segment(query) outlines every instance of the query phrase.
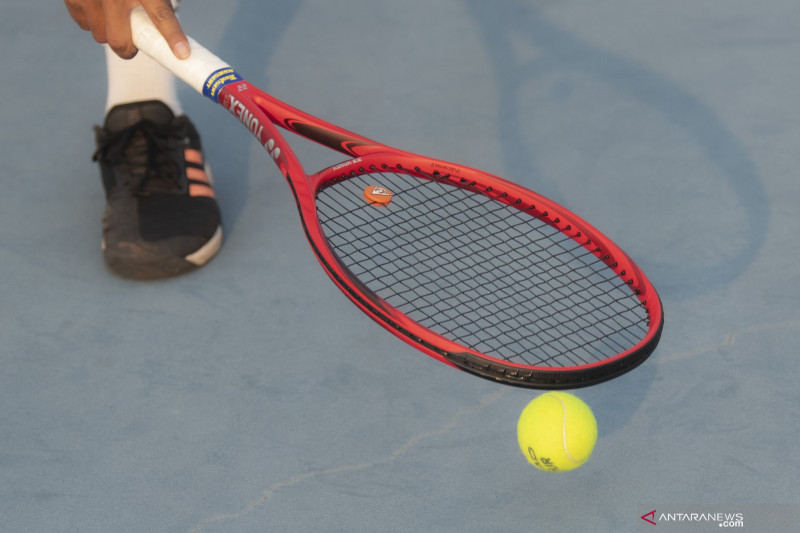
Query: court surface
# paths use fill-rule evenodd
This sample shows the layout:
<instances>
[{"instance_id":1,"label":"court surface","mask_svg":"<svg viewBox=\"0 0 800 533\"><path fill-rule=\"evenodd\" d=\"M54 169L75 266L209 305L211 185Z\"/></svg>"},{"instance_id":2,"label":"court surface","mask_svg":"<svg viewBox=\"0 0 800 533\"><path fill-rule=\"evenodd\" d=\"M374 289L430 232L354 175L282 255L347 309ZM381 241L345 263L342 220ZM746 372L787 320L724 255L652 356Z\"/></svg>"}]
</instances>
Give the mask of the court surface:
<instances>
[{"instance_id":1,"label":"court surface","mask_svg":"<svg viewBox=\"0 0 800 533\"><path fill-rule=\"evenodd\" d=\"M220 256L195 274L168 281L139 283L115 279L103 266L99 248L103 193L94 163L92 125L102 120L106 73L101 48L73 24L61 2L1 2L0 6L0 146L4 191L0 198L0 530L11 532L424 532L637 531L650 526L639 517L656 509L744 512L744 531L752 531L759 512L783 522L774 531L797 531L800 486L798 354L800 263L800 8L794 0L561 1L503 0L184 1L183 27L252 81L302 109L391 145L484 169L511 178L571 208L617 241L646 271L663 298L667 322L660 346L645 365L619 379L575 392L595 409L600 437L590 462L570 473L548 474L530 467L516 445L516 418L537 391L508 388L461 373L417 352L363 316L329 281L305 242L291 194L280 174L240 125L186 87L180 87L184 110L199 125L215 175L228 238ZM304 146L313 170L329 156ZM693 531L721 530L717 523L695 524ZM687 524L659 523L660 530L678 531Z\"/></svg>"}]
</instances>

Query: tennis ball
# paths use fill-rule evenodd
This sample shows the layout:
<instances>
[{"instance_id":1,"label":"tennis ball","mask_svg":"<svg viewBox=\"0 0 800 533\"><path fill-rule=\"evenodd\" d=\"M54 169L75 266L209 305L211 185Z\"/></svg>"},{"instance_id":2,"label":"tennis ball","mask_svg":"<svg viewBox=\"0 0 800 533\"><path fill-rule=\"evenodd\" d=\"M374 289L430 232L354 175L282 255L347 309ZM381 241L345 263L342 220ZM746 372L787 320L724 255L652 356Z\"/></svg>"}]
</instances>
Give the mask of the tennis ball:
<instances>
[{"instance_id":1,"label":"tennis ball","mask_svg":"<svg viewBox=\"0 0 800 533\"><path fill-rule=\"evenodd\" d=\"M531 464L542 470L553 472L568 471L578 467L589 459L597 439L597 427L596 420L590 408L581 400L572 394L561 392L548 392L532 400L521 413L518 423L517 431L520 448Z\"/></svg>"}]
</instances>

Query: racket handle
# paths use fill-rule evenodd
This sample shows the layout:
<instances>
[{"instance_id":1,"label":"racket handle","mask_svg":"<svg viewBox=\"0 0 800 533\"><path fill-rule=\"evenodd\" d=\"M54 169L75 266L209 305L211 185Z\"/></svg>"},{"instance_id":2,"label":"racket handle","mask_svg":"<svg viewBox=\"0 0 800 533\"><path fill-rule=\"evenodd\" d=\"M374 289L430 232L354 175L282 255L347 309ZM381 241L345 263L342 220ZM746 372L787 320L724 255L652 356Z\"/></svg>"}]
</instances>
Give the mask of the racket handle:
<instances>
[{"instance_id":1,"label":"racket handle","mask_svg":"<svg viewBox=\"0 0 800 533\"><path fill-rule=\"evenodd\" d=\"M137 6L131 12L131 27L134 44L138 49L154 59L163 66L196 90L202 95L205 82L213 73L230 66L189 36L191 54L188 58L181 60L175 56L164 38L159 32L145 11L143 7Z\"/></svg>"}]
</instances>

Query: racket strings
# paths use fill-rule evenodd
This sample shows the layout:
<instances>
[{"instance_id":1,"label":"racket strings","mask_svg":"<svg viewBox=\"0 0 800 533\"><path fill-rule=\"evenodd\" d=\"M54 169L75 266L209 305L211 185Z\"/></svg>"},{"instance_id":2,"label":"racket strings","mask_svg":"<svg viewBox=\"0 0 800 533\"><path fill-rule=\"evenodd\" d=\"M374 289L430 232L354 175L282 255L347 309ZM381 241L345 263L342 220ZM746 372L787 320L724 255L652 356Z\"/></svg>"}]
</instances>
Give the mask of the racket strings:
<instances>
[{"instance_id":1,"label":"racket strings","mask_svg":"<svg viewBox=\"0 0 800 533\"><path fill-rule=\"evenodd\" d=\"M490 299L491 292L483 285L475 286L454 276L448 285L440 285L440 289L454 297L463 287L462 283L466 283L477 297L474 301L463 302L463 307L474 313L484 307L494 306L494 313L476 321L481 331L500 332L506 326L498 341L492 342L492 336L485 340L488 344L496 344L505 337L509 337L507 343L526 344L525 338L517 332L525 330L525 325L516 318L524 308L531 312L537 311L529 306L525 298L525 291L520 291L520 284L530 293L538 292L539 298L546 298L549 292L566 290L564 282L534 263L527 263L515 251L515 247L522 245L521 238L525 235L516 230L517 226L508 226L509 247L507 251L508 264L523 272L529 270L534 272L540 287L527 278L506 278L514 284L495 282L492 286L496 298ZM490 241L466 241L468 234L448 232L459 244L471 245L454 249L453 258L470 264L473 269L472 281L487 279L493 272L486 265L493 265L489 253L496 250L496 245ZM559 307L555 299L550 313L539 313L538 334L544 340L543 347L547 348L554 343L559 343L561 336L551 332L561 323L555 320L556 315L567 313L568 309ZM416 308L426 316L424 322L431 323L435 318L436 313L442 312L442 306L437 295L430 303L426 297ZM555 230L552 235L531 240L531 244L538 244L548 239L559 237L561 242L568 241L573 245L554 255L556 258L573 253L581 246ZM495 226L504 220L473 201L476 205L468 206L473 214L483 211L490 226ZM585 302L572 295L572 305L585 306ZM417 270L417 274L427 277L428 272ZM468 250L470 255L455 252L459 250ZM398 291L398 296L412 297ZM458 333L453 328L445 333ZM480 258L484 261L475 261L474 257ZM575 320L579 320L580 315L576 313ZM541 244L537 251L542 253ZM529 364L533 363L520 356ZM532 343L530 349L536 349ZM379 293L381 288L376 284ZM413 292L413 286L408 292Z\"/></svg>"},{"instance_id":2,"label":"racket strings","mask_svg":"<svg viewBox=\"0 0 800 533\"><path fill-rule=\"evenodd\" d=\"M414 175L374 170L365 174L350 176L320 191L316 200L320 223L331 248L345 267L366 287L390 305L423 326L474 351L519 365L561 367L591 364L621 353L638 343L648 331L648 316L640 301L616 273L582 245L534 215L481 192L468 182L459 185L444 175ZM372 205L364 199L363 190L377 184L393 193L388 205Z\"/></svg>"}]
</instances>

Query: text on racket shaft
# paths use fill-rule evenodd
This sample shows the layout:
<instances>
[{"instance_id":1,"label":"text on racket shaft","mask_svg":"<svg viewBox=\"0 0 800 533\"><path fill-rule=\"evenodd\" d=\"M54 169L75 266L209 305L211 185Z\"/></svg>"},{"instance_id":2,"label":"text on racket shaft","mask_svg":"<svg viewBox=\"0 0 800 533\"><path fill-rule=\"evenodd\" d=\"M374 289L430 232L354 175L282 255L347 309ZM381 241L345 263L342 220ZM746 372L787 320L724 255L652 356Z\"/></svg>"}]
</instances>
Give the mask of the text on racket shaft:
<instances>
[{"instance_id":1,"label":"text on racket shaft","mask_svg":"<svg viewBox=\"0 0 800 533\"><path fill-rule=\"evenodd\" d=\"M262 137L264 127L260 120L240 101L229 94L226 108L243 123L265 148L267 148L271 155L276 159L280 156L280 148L274 148L275 141L271 138L265 142Z\"/></svg>"}]
</instances>

